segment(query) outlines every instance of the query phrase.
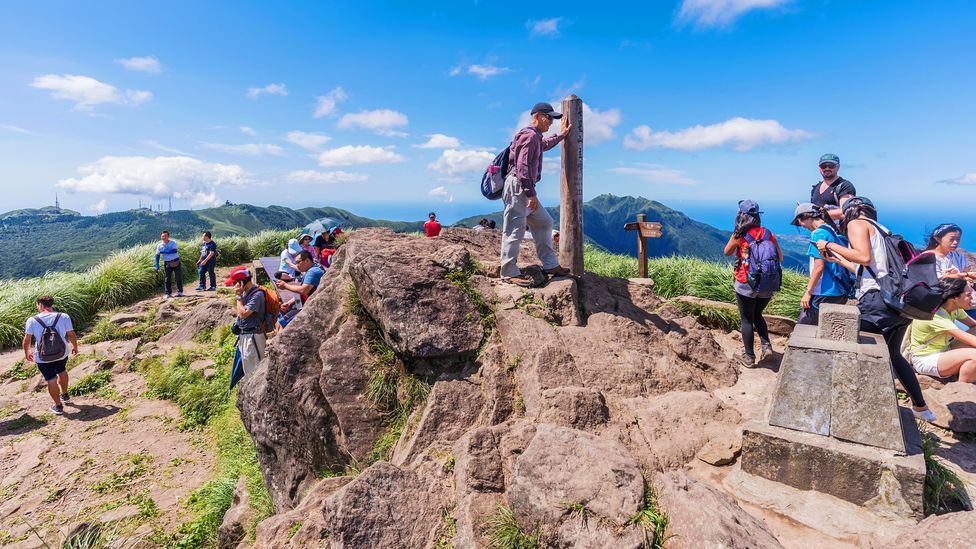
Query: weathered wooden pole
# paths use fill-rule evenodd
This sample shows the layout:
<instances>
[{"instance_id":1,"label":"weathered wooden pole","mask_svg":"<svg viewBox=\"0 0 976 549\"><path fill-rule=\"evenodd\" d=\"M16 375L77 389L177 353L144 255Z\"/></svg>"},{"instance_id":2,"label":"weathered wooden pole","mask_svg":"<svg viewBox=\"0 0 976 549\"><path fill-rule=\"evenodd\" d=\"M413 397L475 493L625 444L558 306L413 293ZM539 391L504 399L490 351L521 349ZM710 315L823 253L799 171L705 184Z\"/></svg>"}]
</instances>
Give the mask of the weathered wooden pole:
<instances>
[{"instance_id":1,"label":"weathered wooden pole","mask_svg":"<svg viewBox=\"0 0 976 549\"><path fill-rule=\"evenodd\" d=\"M638 229L638 250L639 272L638 276L641 278L647 278L648 272L647 240ZM636 214L638 224L646 221L646 214Z\"/></svg>"},{"instance_id":2,"label":"weathered wooden pole","mask_svg":"<svg viewBox=\"0 0 976 549\"><path fill-rule=\"evenodd\" d=\"M583 101L573 93L562 100L562 112L567 124L572 124L572 129L562 143L561 199L560 208L560 246L558 252L560 264L570 270L573 276L581 276L583 272L583 194L582 190L583 170Z\"/></svg>"}]
</instances>

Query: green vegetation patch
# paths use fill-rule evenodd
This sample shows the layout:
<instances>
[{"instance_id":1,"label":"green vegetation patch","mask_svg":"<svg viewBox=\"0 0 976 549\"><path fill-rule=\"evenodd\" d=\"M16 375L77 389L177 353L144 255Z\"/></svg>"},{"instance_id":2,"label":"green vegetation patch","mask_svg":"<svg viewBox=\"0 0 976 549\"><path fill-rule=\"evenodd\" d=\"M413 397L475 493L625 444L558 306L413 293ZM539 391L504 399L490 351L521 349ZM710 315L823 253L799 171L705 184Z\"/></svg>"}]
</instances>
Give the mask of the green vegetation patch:
<instances>
[{"instance_id":1,"label":"green vegetation patch","mask_svg":"<svg viewBox=\"0 0 976 549\"><path fill-rule=\"evenodd\" d=\"M644 500L642 507L628 520L628 525L643 527L649 534L653 534L653 538L651 547L654 549L659 549L663 548L666 540L666 531L669 521L669 517L660 509L657 498L657 495L652 483L645 481Z\"/></svg>"},{"instance_id":2,"label":"green vegetation patch","mask_svg":"<svg viewBox=\"0 0 976 549\"><path fill-rule=\"evenodd\" d=\"M112 379L112 374L110 370L104 370L87 375L81 378L72 385L69 389L69 394L74 395L85 395L95 393L108 386Z\"/></svg>"},{"instance_id":3,"label":"green vegetation patch","mask_svg":"<svg viewBox=\"0 0 976 549\"><path fill-rule=\"evenodd\" d=\"M485 300L483 296L473 283L472 278L476 271L476 266L469 260L463 269L456 270L452 270L446 273L445 278L460 289L471 301L477 309L480 317L483 330L483 335L479 347L479 352L484 347L495 327L496 320L494 308L491 303Z\"/></svg>"},{"instance_id":4,"label":"green vegetation patch","mask_svg":"<svg viewBox=\"0 0 976 549\"><path fill-rule=\"evenodd\" d=\"M26 380L38 373L35 367L26 365L24 359L19 359L13 365L12 369L0 376L0 381L11 380Z\"/></svg>"},{"instance_id":5,"label":"green vegetation patch","mask_svg":"<svg viewBox=\"0 0 976 549\"><path fill-rule=\"evenodd\" d=\"M513 513L509 507L500 504L496 509L495 513L491 515L487 521L487 530L486 535L489 549L537 549L539 545L539 537L538 532L526 533L518 526Z\"/></svg>"},{"instance_id":6,"label":"green vegetation patch","mask_svg":"<svg viewBox=\"0 0 976 549\"><path fill-rule=\"evenodd\" d=\"M708 327L720 329L727 331L737 331L740 327L740 320L737 310L677 300L672 300L668 302L678 310L687 315L695 316L701 323Z\"/></svg>"},{"instance_id":7,"label":"green vegetation patch","mask_svg":"<svg viewBox=\"0 0 976 549\"><path fill-rule=\"evenodd\" d=\"M936 459L939 440L923 425L919 425L922 432L922 446L926 467L926 475L923 498L924 511L926 515L937 514L973 509L971 501L967 491L965 482L953 471Z\"/></svg>"},{"instance_id":8,"label":"green vegetation patch","mask_svg":"<svg viewBox=\"0 0 976 549\"><path fill-rule=\"evenodd\" d=\"M201 428L212 418L218 415L228 403L228 388L236 340L232 337L225 337L214 354L214 364L217 374L209 380L205 378L202 371L189 368L196 356L182 349L176 352L167 363L157 360L145 361L141 367L146 375L150 396L173 401L179 406L183 417L181 429Z\"/></svg>"},{"instance_id":9,"label":"green vegetation patch","mask_svg":"<svg viewBox=\"0 0 976 549\"><path fill-rule=\"evenodd\" d=\"M443 516L444 525L441 536L439 538L434 549L455 549L453 542L454 537L457 535L457 520L449 512L445 510Z\"/></svg>"},{"instance_id":10,"label":"green vegetation patch","mask_svg":"<svg viewBox=\"0 0 976 549\"><path fill-rule=\"evenodd\" d=\"M135 481L146 473L148 464L152 462L152 456L145 454L139 453L126 456L122 461L120 470L114 472L107 478L101 481L96 482L91 485L91 489L95 492L101 494L113 492L130 485Z\"/></svg>"}]
</instances>

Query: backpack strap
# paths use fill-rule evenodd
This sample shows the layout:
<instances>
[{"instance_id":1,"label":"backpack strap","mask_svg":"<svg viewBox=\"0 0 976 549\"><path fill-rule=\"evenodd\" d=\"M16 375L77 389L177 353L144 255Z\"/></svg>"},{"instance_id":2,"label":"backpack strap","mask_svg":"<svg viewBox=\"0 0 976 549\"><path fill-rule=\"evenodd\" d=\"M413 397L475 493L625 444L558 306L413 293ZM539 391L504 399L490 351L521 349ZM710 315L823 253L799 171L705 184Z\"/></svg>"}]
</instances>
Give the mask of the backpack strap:
<instances>
[{"instance_id":1,"label":"backpack strap","mask_svg":"<svg viewBox=\"0 0 976 549\"><path fill-rule=\"evenodd\" d=\"M39 315L35 315L37 316L32 317L34 321L38 323L42 328L42 329L46 329L50 327L49 326L41 320Z\"/></svg>"}]
</instances>

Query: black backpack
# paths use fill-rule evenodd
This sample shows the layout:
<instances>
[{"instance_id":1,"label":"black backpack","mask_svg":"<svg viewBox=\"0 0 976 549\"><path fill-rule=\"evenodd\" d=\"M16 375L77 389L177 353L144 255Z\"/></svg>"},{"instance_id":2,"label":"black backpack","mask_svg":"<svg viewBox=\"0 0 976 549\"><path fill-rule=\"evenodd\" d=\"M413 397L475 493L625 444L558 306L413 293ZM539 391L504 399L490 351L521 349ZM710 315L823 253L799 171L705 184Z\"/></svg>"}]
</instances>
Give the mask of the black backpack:
<instances>
[{"instance_id":1,"label":"black backpack","mask_svg":"<svg viewBox=\"0 0 976 549\"><path fill-rule=\"evenodd\" d=\"M878 283L884 304L904 317L915 320L931 320L942 303L942 295L936 269L936 257L934 253L920 253L899 235L895 235L874 220L867 219L876 229L882 237L886 251L887 265L887 275L879 278L870 266L864 267Z\"/></svg>"},{"instance_id":2,"label":"black backpack","mask_svg":"<svg viewBox=\"0 0 976 549\"><path fill-rule=\"evenodd\" d=\"M57 331L56 327L61 317L62 313L57 313L51 326L46 325L40 318L40 316L35 316L34 319L43 329L41 336L36 343L37 356L37 360L41 362L52 362L60 360L64 357L66 346L64 340Z\"/></svg>"},{"instance_id":3,"label":"black backpack","mask_svg":"<svg viewBox=\"0 0 976 549\"><path fill-rule=\"evenodd\" d=\"M490 200L497 200L501 198L504 190L504 182L509 170L509 158L511 145L509 145L496 156L484 173L481 184L481 191L484 197Z\"/></svg>"}]
</instances>

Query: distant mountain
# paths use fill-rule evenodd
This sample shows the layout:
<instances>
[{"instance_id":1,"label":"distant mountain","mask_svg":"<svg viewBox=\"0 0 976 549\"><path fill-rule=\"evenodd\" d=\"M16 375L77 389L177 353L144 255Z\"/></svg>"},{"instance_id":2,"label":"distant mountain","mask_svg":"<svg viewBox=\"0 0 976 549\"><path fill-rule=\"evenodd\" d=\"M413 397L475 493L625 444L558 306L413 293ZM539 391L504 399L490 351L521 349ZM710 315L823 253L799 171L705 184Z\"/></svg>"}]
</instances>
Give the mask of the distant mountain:
<instances>
[{"instance_id":1,"label":"distant mountain","mask_svg":"<svg viewBox=\"0 0 976 549\"><path fill-rule=\"evenodd\" d=\"M48 206L36 209L31 208L15 210L0 214L0 220L22 217L53 216L80 216L80 213L72 210L59 208L52 206Z\"/></svg>"},{"instance_id":2,"label":"distant mountain","mask_svg":"<svg viewBox=\"0 0 976 549\"><path fill-rule=\"evenodd\" d=\"M251 234L267 229L285 229L301 227L320 218L331 218L344 227L384 226L400 232L422 231L423 222L411 222L376 220L355 215L345 210L330 207L293 209L279 206L262 207L238 204L199 210L180 210L167 213L143 209L89 216L63 210L60 215L52 214L49 208L34 210L19 210L0 216L0 278L38 276L47 271L77 271L90 267L115 250L157 240L162 229L170 230L176 240L197 239L203 231L211 230L215 237Z\"/></svg>"},{"instance_id":3,"label":"distant mountain","mask_svg":"<svg viewBox=\"0 0 976 549\"><path fill-rule=\"evenodd\" d=\"M640 197L620 197L609 194L602 194L585 203L583 208L584 234L587 240L611 252L637 256L636 233L623 230L624 223L635 221L638 213L646 214L648 221L662 223L662 237L648 239L648 250L651 257L686 255L712 260L726 260L723 251L731 233L692 219L682 213L659 202ZM795 251L794 246L784 246L784 264L789 268L806 269L805 257ZM493 219L501 229L502 212L474 216L460 220L457 225L473 227L483 218ZM558 227L559 207L548 208Z\"/></svg>"}]
</instances>

